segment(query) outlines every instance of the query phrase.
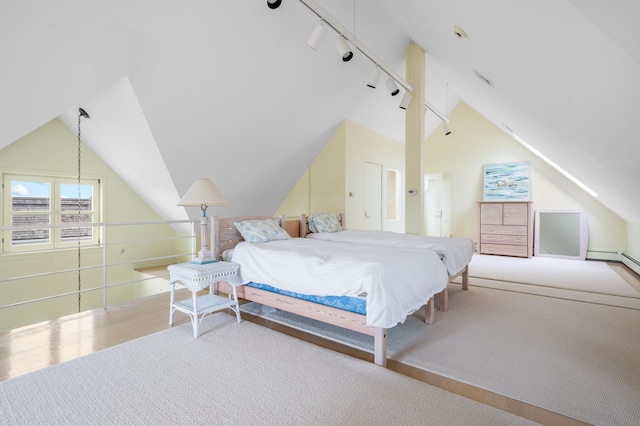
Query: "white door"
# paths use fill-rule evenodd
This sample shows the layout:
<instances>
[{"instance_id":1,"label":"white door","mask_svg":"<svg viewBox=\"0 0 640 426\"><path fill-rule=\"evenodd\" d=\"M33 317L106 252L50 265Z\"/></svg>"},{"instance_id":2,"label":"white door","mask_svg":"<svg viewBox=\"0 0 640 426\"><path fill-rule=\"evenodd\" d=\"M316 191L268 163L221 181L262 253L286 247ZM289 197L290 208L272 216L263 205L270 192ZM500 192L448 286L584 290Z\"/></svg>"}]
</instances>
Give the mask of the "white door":
<instances>
[{"instance_id":1,"label":"white door","mask_svg":"<svg viewBox=\"0 0 640 426\"><path fill-rule=\"evenodd\" d=\"M367 230L382 230L382 165L368 162L365 162L364 201L364 228Z\"/></svg>"},{"instance_id":2,"label":"white door","mask_svg":"<svg viewBox=\"0 0 640 426\"><path fill-rule=\"evenodd\" d=\"M425 231L427 236L442 236L442 201L441 199L442 173L434 173L432 174L425 174L424 183L424 200L425 204L424 208L425 216Z\"/></svg>"}]
</instances>

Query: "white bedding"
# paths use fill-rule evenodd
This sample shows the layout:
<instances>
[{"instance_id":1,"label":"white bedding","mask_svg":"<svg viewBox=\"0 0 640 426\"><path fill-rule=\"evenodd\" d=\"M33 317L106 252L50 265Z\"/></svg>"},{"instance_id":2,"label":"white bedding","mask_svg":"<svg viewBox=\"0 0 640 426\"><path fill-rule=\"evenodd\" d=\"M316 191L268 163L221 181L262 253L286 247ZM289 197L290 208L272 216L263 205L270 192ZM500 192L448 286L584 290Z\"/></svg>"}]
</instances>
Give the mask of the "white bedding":
<instances>
[{"instance_id":1,"label":"white bedding","mask_svg":"<svg viewBox=\"0 0 640 426\"><path fill-rule=\"evenodd\" d=\"M412 249L430 249L440 254L449 273L452 277L462 271L471 260L475 249L475 243L470 238L455 238L435 237L407 234L385 231L349 230L336 232L312 233L306 237L311 239L350 243Z\"/></svg>"},{"instance_id":2,"label":"white bedding","mask_svg":"<svg viewBox=\"0 0 640 426\"><path fill-rule=\"evenodd\" d=\"M438 254L429 250L395 250L391 252L383 247L369 246L364 251L361 246L302 238L261 243L240 242L235 248L232 260L240 265L242 283L255 282L270 285L284 290L313 295L356 296L366 291L367 314L366 318L367 324L376 327L390 328L404 321L408 315L420 308L434 295L446 288L448 281L447 271Z\"/></svg>"}]
</instances>

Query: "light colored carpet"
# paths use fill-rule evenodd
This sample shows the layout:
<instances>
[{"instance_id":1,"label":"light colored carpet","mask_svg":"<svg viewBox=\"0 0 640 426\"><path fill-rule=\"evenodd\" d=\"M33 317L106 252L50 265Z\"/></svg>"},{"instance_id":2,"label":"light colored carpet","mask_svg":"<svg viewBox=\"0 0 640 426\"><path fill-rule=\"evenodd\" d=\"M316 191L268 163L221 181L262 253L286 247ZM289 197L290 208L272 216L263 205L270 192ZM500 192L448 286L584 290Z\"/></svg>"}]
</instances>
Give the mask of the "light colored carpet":
<instances>
[{"instance_id":1,"label":"light colored carpet","mask_svg":"<svg viewBox=\"0 0 640 426\"><path fill-rule=\"evenodd\" d=\"M190 323L0 383L0 425L71 424L146 424L311 425L466 424L502 425L533 424L526 420L425 384L372 364L310 344L246 321L236 324L235 318L224 313L219 313L205 319L202 324L202 335L194 340Z\"/></svg>"},{"instance_id":2,"label":"light colored carpet","mask_svg":"<svg viewBox=\"0 0 640 426\"><path fill-rule=\"evenodd\" d=\"M474 254L470 267L470 284L475 286L527 293L532 294L640 310L640 293L628 283L605 262L572 260L540 257L520 258ZM454 282L461 283L461 278L457 278Z\"/></svg>"},{"instance_id":3,"label":"light colored carpet","mask_svg":"<svg viewBox=\"0 0 640 426\"><path fill-rule=\"evenodd\" d=\"M448 312L437 312L435 325L427 325L415 314L404 323L388 330L388 355L392 359L577 419L599 425L638 425L640 416L640 311L477 287L463 292L459 286L450 285L450 302ZM373 352L373 338L281 312L274 312L263 315L267 318ZM245 305L242 309L249 310L253 306Z\"/></svg>"},{"instance_id":4,"label":"light colored carpet","mask_svg":"<svg viewBox=\"0 0 640 426\"><path fill-rule=\"evenodd\" d=\"M542 257L522 258L474 254L469 267L470 276L474 277L518 283L537 285L541 285L578 291L636 298L640 298L640 294L632 287L605 262L593 261L584 261Z\"/></svg>"}]
</instances>

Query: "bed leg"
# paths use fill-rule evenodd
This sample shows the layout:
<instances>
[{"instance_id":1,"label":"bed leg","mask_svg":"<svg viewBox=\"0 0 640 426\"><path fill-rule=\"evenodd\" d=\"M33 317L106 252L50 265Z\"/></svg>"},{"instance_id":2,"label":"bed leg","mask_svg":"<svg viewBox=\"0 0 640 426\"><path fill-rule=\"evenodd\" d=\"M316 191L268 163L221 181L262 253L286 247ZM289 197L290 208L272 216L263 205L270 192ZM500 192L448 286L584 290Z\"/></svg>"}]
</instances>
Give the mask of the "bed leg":
<instances>
[{"instance_id":1,"label":"bed leg","mask_svg":"<svg viewBox=\"0 0 640 426\"><path fill-rule=\"evenodd\" d=\"M435 297L431 297L427 303L425 305L425 310L424 314L425 318L425 323L432 324L435 322L435 301L434 303Z\"/></svg>"},{"instance_id":2,"label":"bed leg","mask_svg":"<svg viewBox=\"0 0 640 426\"><path fill-rule=\"evenodd\" d=\"M386 355L387 347L386 342L386 338L387 330L384 328L376 327L374 337L374 363L383 367L386 367L387 356Z\"/></svg>"},{"instance_id":3,"label":"bed leg","mask_svg":"<svg viewBox=\"0 0 640 426\"><path fill-rule=\"evenodd\" d=\"M441 311L447 311L448 309L448 289L446 288L438 294L438 309Z\"/></svg>"},{"instance_id":4,"label":"bed leg","mask_svg":"<svg viewBox=\"0 0 640 426\"><path fill-rule=\"evenodd\" d=\"M464 270L462 276L462 290L468 290L468 286L469 272L468 265Z\"/></svg>"}]
</instances>

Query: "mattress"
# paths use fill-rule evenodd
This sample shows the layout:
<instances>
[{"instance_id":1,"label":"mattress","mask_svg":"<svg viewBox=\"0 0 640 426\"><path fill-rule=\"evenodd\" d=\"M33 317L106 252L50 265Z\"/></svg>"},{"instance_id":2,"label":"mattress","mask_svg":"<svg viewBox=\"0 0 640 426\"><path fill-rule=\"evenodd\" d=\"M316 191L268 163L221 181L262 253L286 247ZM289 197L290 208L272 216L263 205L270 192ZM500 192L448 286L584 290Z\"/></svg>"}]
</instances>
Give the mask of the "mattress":
<instances>
[{"instance_id":1,"label":"mattress","mask_svg":"<svg viewBox=\"0 0 640 426\"><path fill-rule=\"evenodd\" d=\"M366 295L361 295L353 297L347 296L326 296L308 295L279 289L269 285L251 282L246 285L248 286L288 296L307 301L359 314L366 315Z\"/></svg>"},{"instance_id":2,"label":"mattress","mask_svg":"<svg viewBox=\"0 0 640 426\"><path fill-rule=\"evenodd\" d=\"M435 251L440 255L447 268L449 274L453 276L461 272L470 262L475 250L475 243L470 238L454 238L436 237L407 234L385 231L351 230L334 232L312 233L306 237L312 239L357 244L374 245L397 248L420 249L426 249Z\"/></svg>"}]
</instances>

